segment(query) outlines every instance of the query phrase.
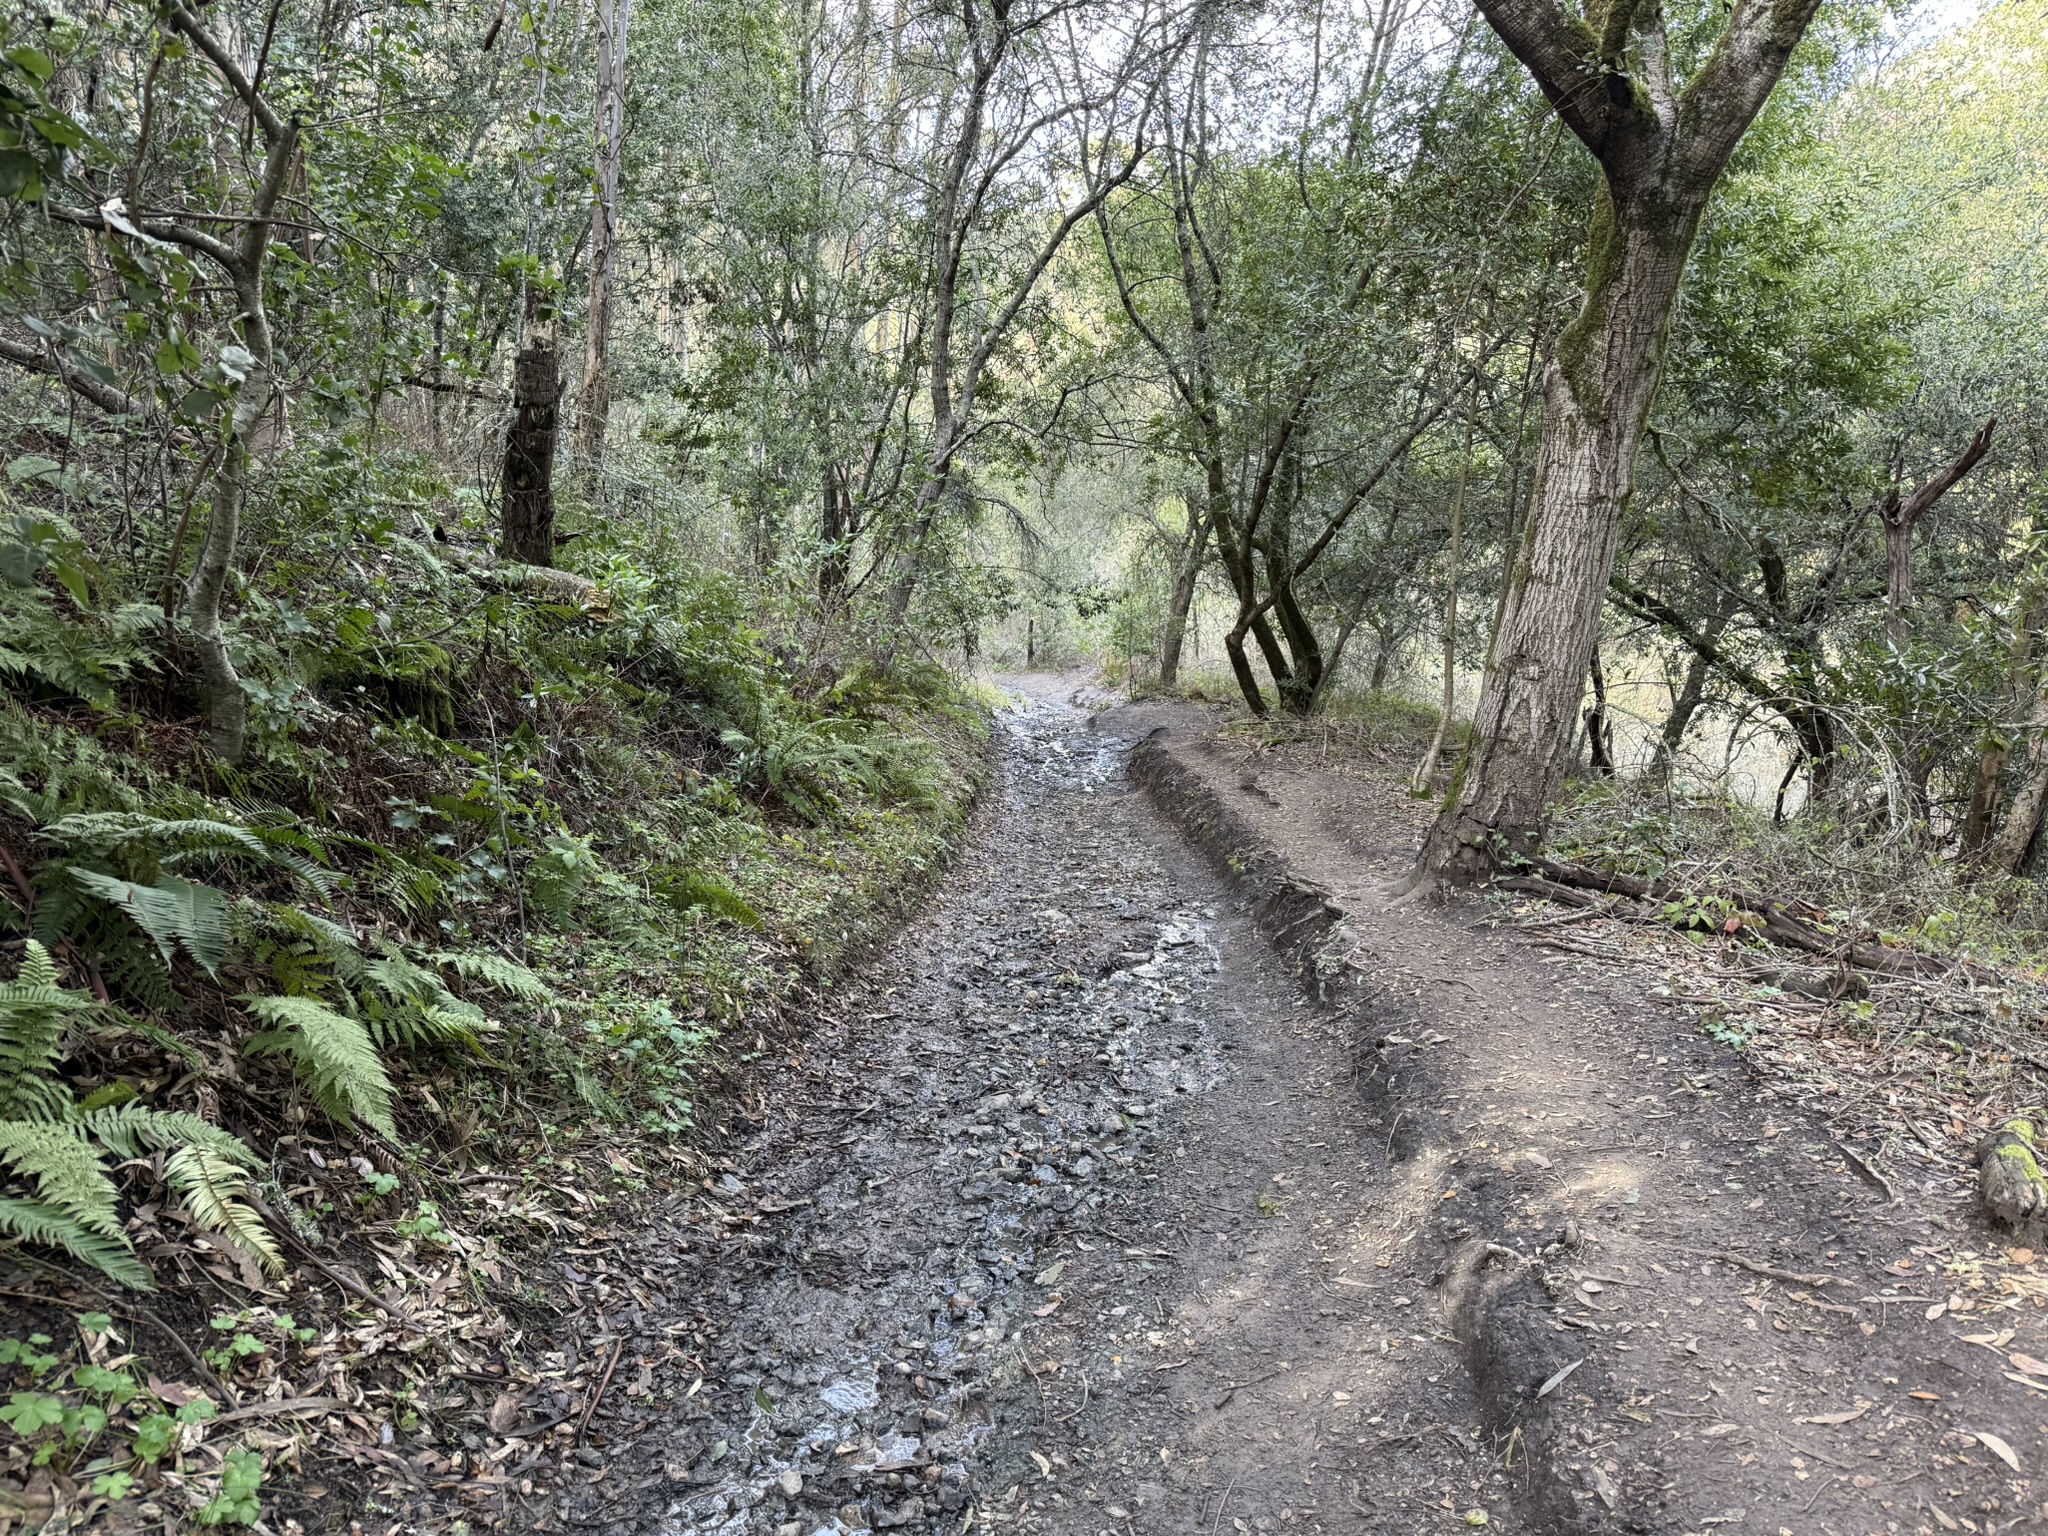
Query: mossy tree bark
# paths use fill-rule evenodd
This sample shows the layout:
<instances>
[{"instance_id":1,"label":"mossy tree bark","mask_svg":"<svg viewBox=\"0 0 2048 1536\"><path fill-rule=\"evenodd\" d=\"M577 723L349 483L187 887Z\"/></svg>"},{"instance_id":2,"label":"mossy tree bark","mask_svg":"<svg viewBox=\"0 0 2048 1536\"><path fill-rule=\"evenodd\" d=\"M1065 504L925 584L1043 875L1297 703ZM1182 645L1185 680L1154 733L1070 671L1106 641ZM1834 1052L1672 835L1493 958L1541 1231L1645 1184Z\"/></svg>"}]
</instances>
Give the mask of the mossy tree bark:
<instances>
[{"instance_id":1,"label":"mossy tree bark","mask_svg":"<svg viewBox=\"0 0 2048 1536\"><path fill-rule=\"evenodd\" d=\"M1712 189L1818 8L1819 0L1736 0L1715 50L1681 89L1671 73L1662 12L1655 0L1610 0L1583 19L1554 0L1477 0L1483 14L1601 167L1603 177L1592 222L1584 305L1545 369L1543 432L1529 506L1529 535L1515 568L1468 749L1407 885L1474 882L1536 848L1570 748L1643 430L1654 397L1684 267Z\"/></svg>"}]
</instances>

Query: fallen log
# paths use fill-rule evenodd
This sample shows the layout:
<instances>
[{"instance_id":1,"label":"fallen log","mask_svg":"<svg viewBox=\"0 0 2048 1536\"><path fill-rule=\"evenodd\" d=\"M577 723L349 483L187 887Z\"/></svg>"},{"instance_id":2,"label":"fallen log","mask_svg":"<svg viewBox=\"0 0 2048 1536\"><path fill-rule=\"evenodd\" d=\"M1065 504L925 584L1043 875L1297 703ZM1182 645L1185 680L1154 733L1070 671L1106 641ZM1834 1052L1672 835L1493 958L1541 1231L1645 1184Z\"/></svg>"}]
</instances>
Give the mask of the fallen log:
<instances>
[{"instance_id":1,"label":"fallen log","mask_svg":"<svg viewBox=\"0 0 2048 1536\"><path fill-rule=\"evenodd\" d=\"M1900 977L1935 977L1979 969L1965 962L1840 936L1819 928L1788 911L1785 904L1740 888L1722 888L1717 892L1745 914L1754 914L1761 922L1763 934L1775 943L1860 969ZM1575 893L1586 892L1666 902L1696 894L1667 880L1647 878L1541 858L1528 861L1531 873L1497 879L1495 884L1511 890L1527 890L1575 905L1590 904L1589 899ZM1561 888L1575 892L1571 899L1552 893Z\"/></svg>"}]
</instances>

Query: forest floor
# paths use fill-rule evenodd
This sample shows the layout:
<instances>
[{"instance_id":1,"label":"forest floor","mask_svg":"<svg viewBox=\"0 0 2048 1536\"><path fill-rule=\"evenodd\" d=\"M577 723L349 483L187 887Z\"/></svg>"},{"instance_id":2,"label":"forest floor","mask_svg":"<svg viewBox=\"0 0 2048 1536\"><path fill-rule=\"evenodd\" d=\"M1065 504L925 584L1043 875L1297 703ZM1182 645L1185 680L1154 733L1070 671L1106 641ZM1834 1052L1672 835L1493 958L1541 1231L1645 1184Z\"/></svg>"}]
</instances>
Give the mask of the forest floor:
<instances>
[{"instance_id":1,"label":"forest floor","mask_svg":"<svg viewBox=\"0 0 2048 1536\"><path fill-rule=\"evenodd\" d=\"M1246 753L1195 706L1115 706L1066 678L1023 677L1000 721L1000 780L945 891L812 1019L760 1084L756 1126L618 1245L569 1259L593 1303L573 1398L539 1380L492 1419L561 1421L505 1453L571 1470L568 1493L512 1501L532 1528L796 1536L861 1528L1035 1533L1499 1530L1820 1533L1991 1531L2048 1525L2037 1475L2048 1461L2048 1269L1977 1223L1967 1151L1983 1105L1931 1096L1823 1003L1763 1002L1775 1023L1740 1052L1702 1033L1699 946L1676 956L1536 907L1393 904L1383 892L1411 855L1423 813L1384 775L1299 754Z\"/></svg>"}]
</instances>

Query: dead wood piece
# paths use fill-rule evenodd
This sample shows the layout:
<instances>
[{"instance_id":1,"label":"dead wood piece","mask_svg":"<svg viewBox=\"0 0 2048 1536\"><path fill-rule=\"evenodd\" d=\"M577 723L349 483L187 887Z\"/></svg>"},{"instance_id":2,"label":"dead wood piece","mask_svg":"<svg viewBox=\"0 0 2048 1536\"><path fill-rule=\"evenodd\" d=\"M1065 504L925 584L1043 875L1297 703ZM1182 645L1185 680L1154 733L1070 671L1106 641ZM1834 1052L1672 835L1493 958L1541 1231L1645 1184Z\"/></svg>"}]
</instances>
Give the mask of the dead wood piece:
<instances>
[{"instance_id":1,"label":"dead wood piece","mask_svg":"<svg viewBox=\"0 0 2048 1536\"><path fill-rule=\"evenodd\" d=\"M1741 910L1761 917L1764 934L1776 943L1862 969L1900 977L1940 976L1965 967L1961 962L1827 934L1792 914L1780 903L1754 892L1731 887L1721 892ZM1686 893L1667 880L1653 880L1545 859L1531 861L1543 880L1560 886L1637 898L1667 900ZM1511 879L1527 881L1538 877L1520 876ZM1532 889L1500 881L1511 888Z\"/></svg>"},{"instance_id":2,"label":"dead wood piece","mask_svg":"<svg viewBox=\"0 0 2048 1536\"><path fill-rule=\"evenodd\" d=\"M2048 1176L2044 1176L2040 1160L2043 1123L2039 1118L2029 1115L2011 1118L1981 1141L1976 1152L1980 1166L1979 1192L1984 1205L1994 1217L2019 1231L2038 1234L2048 1222Z\"/></svg>"},{"instance_id":3,"label":"dead wood piece","mask_svg":"<svg viewBox=\"0 0 2048 1536\"><path fill-rule=\"evenodd\" d=\"M1727 1263L1762 1276L1788 1282L1817 1287L1849 1284L1848 1280L1841 1276L1791 1271L1759 1262L1729 1251L1684 1250L1700 1257Z\"/></svg>"}]
</instances>

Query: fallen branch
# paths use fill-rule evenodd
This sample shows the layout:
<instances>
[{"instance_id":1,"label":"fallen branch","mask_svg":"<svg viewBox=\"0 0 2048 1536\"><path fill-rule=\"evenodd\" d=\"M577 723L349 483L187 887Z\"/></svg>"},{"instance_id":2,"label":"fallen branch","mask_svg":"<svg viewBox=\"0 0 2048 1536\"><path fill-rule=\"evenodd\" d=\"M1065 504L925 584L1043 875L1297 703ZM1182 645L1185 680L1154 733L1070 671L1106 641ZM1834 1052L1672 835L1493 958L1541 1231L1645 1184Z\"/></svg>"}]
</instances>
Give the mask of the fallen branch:
<instances>
[{"instance_id":1,"label":"fallen branch","mask_svg":"<svg viewBox=\"0 0 2048 1536\"><path fill-rule=\"evenodd\" d=\"M1940 976L1971 968L1968 963L1846 938L1818 929L1766 896L1736 888L1727 888L1719 892L1743 912L1760 917L1764 935L1778 944L1876 973L1909 978ZM1528 890L1564 901L1562 891L1571 890L1570 905L1588 905L1587 891L1644 900L1671 901L1692 894L1672 883L1538 858L1529 865L1537 874L1508 877L1495 883L1509 889Z\"/></svg>"},{"instance_id":2,"label":"fallen branch","mask_svg":"<svg viewBox=\"0 0 2048 1536\"><path fill-rule=\"evenodd\" d=\"M1687 1249L1682 1250L1699 1257L1726 1263L1767 1278L1816 1287L1851 1283L1842 1276L1790 1271L1752 1260L1733 1252L1718 1250L1708 1251Z\"/></svg>"}]
</instances>

